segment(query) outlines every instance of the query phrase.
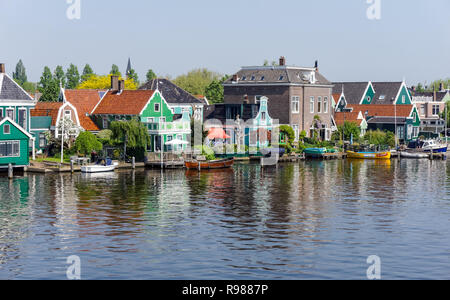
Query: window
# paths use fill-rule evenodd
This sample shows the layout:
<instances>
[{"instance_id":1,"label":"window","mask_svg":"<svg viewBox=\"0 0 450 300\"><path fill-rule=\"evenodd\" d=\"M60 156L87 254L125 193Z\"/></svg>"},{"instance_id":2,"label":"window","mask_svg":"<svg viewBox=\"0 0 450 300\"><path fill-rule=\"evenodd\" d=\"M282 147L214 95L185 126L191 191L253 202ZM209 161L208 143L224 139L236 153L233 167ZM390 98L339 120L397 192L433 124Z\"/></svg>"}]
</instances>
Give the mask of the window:
<instances>
[{"instance_id":1,"label":"window","mask_svg":"<svg viewBox=\"0 0 450 300\"><path fill-rule=\"evenodd\" d=\"M258 104L259 104L262 97L261 95L256 95L255 98L255 103Z\"/></svg>"},{"instance_id":2,"label":"window","mask_svg":"<svg viewBox=\"0 0 450 300\"><path fill-rule=\"evenodd\" d=\"M266 121L266 114L267 113L263 112L261 114L261 121Z\"/></svg>"},{"instance_id":3,"label":"window","mask_svg":"<svg viewBox=\"0 0 450 300\"><path fill-rule=\"evenodd\" d=\"M405 104L406 102L406 96L404 95L402 95L402 104Z\"/></svg>"},{"instance_id":4,"label":"window","mask_svg":"<svg viewBox=\"0 0 450 300\"><path fill-rule=\"evenodd\" d=\"M155 112L159 112L160 110L160 104L159 103L155 103L154 106L154 110Z\"/></svg>"},{"instance_id":5,"label":"window","mask_svg":"<svg viewBox=\"0 0 450 300\"><path fill-rule=\"evenodd\" d=\"M0 157L19 157L20 155L20 142L18 141L3 141L1 142L0 143Z\"/></svg>"},{"instance_id":6,"label":"window","mask_svg":"<svg viewBox=\"0 0 450 300\"><path fill-rule=\"evenodd\" d=\"M323 106L324 113L328 113L328 97L324 97Z\"/></svg>"},{"instance_id":7,"label":"window","mask_svg":"<svg viewBox=\"0 0 450 300\"><path fill-rule=\"evenodd\" d=\"M149 118L151 117L147 118L147 122L150 123L154 123L154 118Z\"/></svg>"},{"instance_id":8,"label":"window","mask_svg":"<svg viewBox=\"0 0 450 300\"><path fill-rule=\"evenodd\" d=\"M314 113L315 109L314 107L315 101L314 97L312 97L314 96L310 97L310 113Z\"/></svg>"},{"instance_id":9,"label":"window","mask_svg":"<svg viewBox=\"0 0 450 300\"><path fill-rule=\"evenodd\" d=\"M25 109L19 109L19 124L23 129L27 130L27 110Z\"/></svg>"},{"instance_id":10,"label":"window","mask_svg":"<svg viewBox=\"0 0 450 300\"><path fill-rule=\"evenodd\" d=\"M322 97L319 96L318 99L318 113L321 113L322 111Z\"/></svg>"},{"instance_id":11,"label":"window","mask_svg":"<svg viewBox=\"0 0 450 300\"><path fill-rule=\"evenodd\" d=\"M439 105L433 105L432 110L432 114L435 115L439 115L440 111L440 109Z\"/></svg>"},{"instance_id":12,"label":"window","mask_svg":"<svg viewBox=\"0 0 450 300\"><path fill-rule=\"evenodd\" d=\"M6 111L6 117L10 118L11 120L15 120L14 115L14 109L12 108L7 108Z\"/></svg>"},{"instance_id":13,"label":"window","mask_svg":"<svg viewBox=\"0 0 450 300\"><path fill-rule=\"evenodd\" d=\"M0 120L4 119L3 118L3 110L4 109L0 108Z\"/></svg>"},{"instance_id":14,"label":"window","mask_svg":"<svg viewBox=\"0 0 450 300\"><path fill-rule=\"evenodd\" d=\"M251 76L251 81L254 81L255 80L255 76Z\"/></svg>"},{"instance_id":15,"label":"window","mask_svg":"<svg viewBox=\"0 0 450 300\"><path fill-rule=\"evenodd\" d=\"M299 99L300 99L299 96L293 96L291 102L292 113L299 113L299 104L300 106Z\"/></svg>"},{"instance_id":16,"label":"window","mask_svg":"<svg viewBox=\"0 0 450 300\"><path fill-rule=\"evenodd\" d=\"M284 78L285 77L281 75L279 78L279 81L282 81Z\"/></svg>"},{"instance_id":17,"label":"window","mask_svg":"<svg viewBox=\"0 0 450 300\"><path fill-rule=\"evenodd\" d=\"M161 117L160 120L161 123L165 123L166 122L166 118L165 117Z\"/></svg>"},{"instance_id":18,"label":"window","mask_svg":"<svg viewBox=\"0 0 450 300\"><path fill-rule=\"evenodd\" d=\"M386 96L384 95L380 95L379 99L382 100L384 100Z\"/></svg>"},{"instance_id":19,"label":"window","mask_svg":"<svg viewBox=\"0 0 450 300\"><path fill-rule=\"evenodd\" d=\"M39 136L39 147L41 148L45 148L46 146L46 138L45 133L40 133Z\"/></svg>"},{"instance_id":20,"label":"window","mask_svg":"<svg viewBox=\"0 0 450 300\"><path fill-rule=\"evenodd\" d=\"M419 128L418 127L414 127L413 130L413 137L417 137L418 135L418 130Z\"/></svg>"},{"instance_id":21,"label":"window","mask_svg":"<svg viewBox=\"0 0 450 300\"><path fill-rule=\"evenodd\" d=\"M425 104L421 104L420 109L420 115L424 116L425 114L425 106L426 108Z\"/></svg>"},{"instance_id":22,"label":"window","mask_svg":"<svg viewBox=\"0 0 450 300\"><path fill-rule=\"evenodd\" d=\"M367 102L370 103L371 101L371 97L369 96L367 96ZM381 100L382 100L382 99L381 98Z\"/></svg>"},{"instance_id":23,"label":"window","mask_svg":"<svg viewBox=\"0 0 450 300\"><path fill-rule=\"evenodd\" d=\"M67 119L72 120L72 114L70 110L65 110L64 113L64 117Z\"/></svg>"},{"instance_id":24,"label":"window","mask_svg":"<svg viewBox=\"0 0 450 300\"><path fill-rule=\"evenodd\" d=\"M105 115L102 120L102 123L103 129L108 129L108 119Z\"/></svg>"},{"instance_id":25,"label":"window","mask_svg":"<svg viewBox=\"0 0 450 300\"><path fill-rule=\"evenodd\" d=\"M9 124L5 124L3 128L4 134L10 134L10 125Z\"/></svg>"},{"instance_id":26,"label":"window","mask_svg":"<svg viewBox=\"0 0 450 300\"><path fill-rule=\"evenodd\" d=\"M241 80L245 81L246 80L246 76L243 76Z\"/></svg>"},{"instance_id":27,"label":"window","mask_svg":"<svg viewBox=\"0 0 450 300\"><path fill-rule=\"evenodd\" d=\"M265 80L265 76L262 76L260 80L263 81Z\"/></svg>"}]
</instances>

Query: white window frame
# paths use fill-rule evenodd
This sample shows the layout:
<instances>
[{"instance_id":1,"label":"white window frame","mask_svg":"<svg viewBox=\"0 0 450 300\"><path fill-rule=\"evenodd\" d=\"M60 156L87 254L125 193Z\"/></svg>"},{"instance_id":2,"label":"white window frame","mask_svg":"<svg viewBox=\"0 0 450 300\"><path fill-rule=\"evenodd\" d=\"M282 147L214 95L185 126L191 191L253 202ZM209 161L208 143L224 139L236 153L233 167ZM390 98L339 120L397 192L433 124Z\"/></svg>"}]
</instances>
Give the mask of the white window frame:
<instances>
[{"instance_id":1,"label":"white window frame","mask_svg":"<svg viewBox=\"0 0 450 300\"><path fill-rule=\"evenodd\" d=\"M0 151L0 157L5 158L5 157L8 158L20 157L20 141L16 140L10 140L6 141L0 141L0 144L4 144L8 145L9 143L13 144L11 145L12 155L4 156L3 156ZM14 145L17 145L17 150L15 153L14 150Z\"/></svg>"},{"instance_id":2,"label":"white window frame","mask_svg":"<svg viewBox=\"0 0 450 300\"><path fill-rule=\"evenodd\" d=\"M316 97L312 96L310 98L310 113L314 113L315 111L315 98Z\"/></svg>"},{"instance_id":3,"label":"white window frame","mask_svg":"<svg viewBox=\"0 0 450 300\"><path fill-rule=\"evenodd\" d=\"M329 104L328 99L328 97L326 97L328 96L324 97L323 104L324 113L328 113L328 104L329 106L328 102Z\"/></svg>"},{"instance_id":4,"label":"white window frame","mask_svg":"<svg viewBox=\"0 0 450 300\"><path fill-rule=\"evenodd\" d=\"M47 143L45 133L39 133L38 140L39 138L39 147L41 148L45 148L46 146L46 141Z\"/></svg>"},{"instance_id":5,"label":"white window frame","mask_svg":"<svg viewBox=\"0 0 450 300\"><path fill-rule=\"evenodd\" d=\"M298 96L292 96L291 99L291 107L292 113L293 113L297 114L300 113L300 97Z\"/></svg>"},{"instance_id":6,"label":"white window frame","mask_svg":"<svg viewBox=\"0 0 450 300\"><path fill-rule=\"evenodd\" d=\"M70 110L64 110L63 116L65 120L66 118L72 121L72 111Z\"/></svg>"},{"instance_id":7,"label":"white window frame","mask_svg":"<svg viewBox=\"0 0 450 300\"><path fill-rule=\"evenodd\" d=\"M317 105L317 111L318 113L322 113L322 97L320 96L318 96Z\"/></svg>"},{"instance_id":8,"label":"white window frame","mask_svg":"<svg viewBox=\"0 0 450 300\"><path fill-rule=\"evenodd\" d=\"M11 120L15 121L15 108L6 108L5 112L5 116L10 118ZM10 117L9 116L8 112L11 111L12 111L12 118Z\"/></svg>"},{"instance_id":9,"label":"white window frame","mask_svg":"<svg viewBox=\"0 0 450 300\"><path fill-rule=\"evenodd\" d=\"M161 110L160 105L161 107L160 103L155 103L154 106L154 111L156 112L160 112L160 108ZM155 108L158 107L158 109Z\"/></svg>"},{"instance_id":10,"label":"white window frame","mask_svg":"<svg viewBox=\"0 0 450 300\"><path fill-rule=\"evenodd\" d=\"M20 126L22 126L23 129L27 130L28 122L28 112L26 108L19 108L18 111L19 109L18 122ZM24 111L25 113L24 118L24 122L23 127L20 123L20 111Z\"/></svg>"},{"instance_id":11,"label":"white window frame","mask_svg":"<svg viewBox=\"0 0 450 300\"><path fill-rule=\"evenodd\" d=\"M103 116L102 119L102 125L103 129L108 129L108 118L107 116Z\"/></svg>"},{"instance_id":12,"label":"white window frame","mask_svg":"<svg viewBox=\"0 0 450 300\"><path fill-rule=\"evenodd\" d=\"M3 134L9 134L7 135L11 134L11 128L10 124L5 124L3 127ZM8 132L6 132L6 130L4 129L8 128Z\"/></svg>"},{"instance_id":13,"label":"white window frame","mask_svg":"<svg viewBox=\"0 0 450 300\"><path fill-rule=\"evenodd\" d=\"M402 95L402 104L405 104L406 102L406 96L404 95Z\"/></svg>"}]
</instances>

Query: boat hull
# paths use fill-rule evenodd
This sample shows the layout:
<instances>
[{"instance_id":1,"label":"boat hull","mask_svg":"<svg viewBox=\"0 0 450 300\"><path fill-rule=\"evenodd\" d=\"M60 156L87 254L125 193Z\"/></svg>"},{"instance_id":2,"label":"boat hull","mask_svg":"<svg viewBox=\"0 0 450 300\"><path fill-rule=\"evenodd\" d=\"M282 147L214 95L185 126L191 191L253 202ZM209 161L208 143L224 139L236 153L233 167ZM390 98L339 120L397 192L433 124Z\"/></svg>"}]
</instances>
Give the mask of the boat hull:
<instances>
[{"instance_id":1,"label":"boat hull","mask_svg":"<svg viewBox=\"0 0 450 300\"><path fill-rule=\"evenodd\" d=\"M308 148L304 150L305 156L309 158L319 158L323 157L323 155L327 152L326 148Z\"/></svg>"},{"instance_id":2,"label":"boat hull","mask_svg":"<svg viewBox=\"0 0 450 300\"><path fill-rule=\"evenodd\" d=\"M444 147L439 147L431 149L423 149L424 153L425 152L431 153L429 152L433 151L433 153L446 153L448 149L447 146L442 146Z\"/></svg>"},{"instance_id":3,"label":"boat hull","mask_svg":"<svg viewBox=\"0 0 450 300\"><path fill-rule=\"evenodd\" d=\"M203 162L195 161L186 161L184 166L188 169L193 170L200 170L219 169L228 168L232 167L234 163L234 159L223 159L225 160L207 161Z\"/></svg>"},{"instance_id":4,"label":"boat hull","mask_svg":"<svg viewBox=\"0 0 450 300\"><path fill-rule=\"evenodd\" d=\"M359 152L347 151L347 156L348 158L361 159L390 159L391 157L391 152L387 151L388 152Z\"/></svg>"},{"instance_id":5,"label":"boat hull","mask_svg":"<svg viewBox=\"0 0 450 300\"><path fill-rule=\"evenodd\" d=\"M84 173L96 173L113 172L117 166L119 164L113 163L115 164L107 166L99 165L92 165L82 166L81 168L81 172Z\"/></svg>"},{"instance_id":6,"label":"boat hull","mask_svg":"<svg viewBox=\"0 0 450 300\"><path fill-rule=\"evenodd\" d=\"M429 158L429 156L428 154L420 153L414 153L402 151L401 153L400 151L400 157L405 158L418 159L422 159Z\"/></svg>"}]
</instances>

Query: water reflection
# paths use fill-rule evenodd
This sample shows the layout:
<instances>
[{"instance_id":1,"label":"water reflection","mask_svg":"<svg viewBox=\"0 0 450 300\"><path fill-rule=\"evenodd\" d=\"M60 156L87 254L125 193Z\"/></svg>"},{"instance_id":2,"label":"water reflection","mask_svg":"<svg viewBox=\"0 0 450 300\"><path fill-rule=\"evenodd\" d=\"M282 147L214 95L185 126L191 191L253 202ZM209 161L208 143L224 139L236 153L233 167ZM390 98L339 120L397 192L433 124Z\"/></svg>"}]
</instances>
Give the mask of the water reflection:
<instances>
[{"instance_id":1,"label":"water reflection","mask_svg":"<svg viewBox=\"0 0 450 300\"><path fill-rule=\"evenodd\" d=\"M0 177L0 278L47 278L64 279L64 256L80 253L86 261L85 278L147 278L154 279L193 278L197 279L312 278L356 278L365 272L365 258L374 251L390 261L390 268L394 270L400 257L407 258L427 251L430 257L415 262L421 273L445 276L448 266L450 200L447 163L414 160L385 162L377 161L349 160L345 161L316 161L281 165L264 169L256 164L237 164L233 169L202 172L176 170L163 172L150 170L123 171L107 174L78 174L30 175L10 181ZM442 267L435 269L438 260Z\"/></svg>"}]
</instances>

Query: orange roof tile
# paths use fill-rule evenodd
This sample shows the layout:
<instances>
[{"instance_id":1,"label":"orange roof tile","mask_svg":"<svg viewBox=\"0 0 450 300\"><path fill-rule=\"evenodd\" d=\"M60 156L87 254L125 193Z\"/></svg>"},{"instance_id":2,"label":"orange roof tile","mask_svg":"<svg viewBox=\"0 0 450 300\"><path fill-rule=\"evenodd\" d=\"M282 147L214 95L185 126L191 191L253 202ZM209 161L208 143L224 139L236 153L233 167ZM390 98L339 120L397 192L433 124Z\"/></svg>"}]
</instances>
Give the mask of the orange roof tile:
<instances>
[{"instance_id":1,"label":"orange roof tile","mask_svg":"<svg viewBox=\"0 0 450 300\"><path fill-rule=\"evenodd\" d=\"M153 90L125 90L120 94L109 92L104 97L93 113L94 114L102 114L135 115L139 115L152 96L154 92Z\"/></svg>"},{"instance_id":2,"label":"orange roof tile","mask_svg":"<svg viewBox=\"0 0 450 300\"><path fill-rule=\"evenodd\" d=\"M336 112L334 116L334 119L337 126L341 126L342 125L346 122L354 123L360 126L363 120L362 119L358 119L359 114L359 110L358 112Z\"/></svg>"},{"instance_id":3,"label":"orange roof tile","mask_svg":"<svg viewBox=\"0 0 450 300\"><path fill-rule=\"evenodd\" d=\"M30 110L30 114L32 117L39 116L51 116L52 118L52 123L53 127L56 123L57 118L59 109L63 104L63 102L37 102L35 108Z\"/></svg>"},{"instance_id":4,"label":"orange roof tile","mask_svg":"<svg viewBox=\"0 0 450 300\"><path fill-rule=\"evenodd\" d=\"M72 104L77 110L80 124L85 130L90 131L98 131L99 129L98 127L87 114L90 114L91 112L99 102L101 98L100 97L100 92L108 92L105 90L65 90L65 96L66 100Z\"/></svg>"},{"instance_id":5,"label":"orange roof tile","mask_svg":"<svg viewBox=\"0 0 450 300\"><path fill-rule=\"evenodd\" d=\"M364 117L367 111L368 116L372 117L376 116L393 117L396 115L398 117L409 117L413 108L413 105L381 105L374 104L370 105L349 105L347 106L353 108L353 112L357 112L361 111Z\"/></svg>"}]
</instances>

